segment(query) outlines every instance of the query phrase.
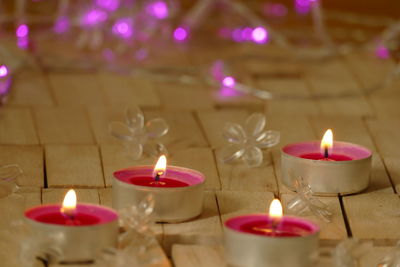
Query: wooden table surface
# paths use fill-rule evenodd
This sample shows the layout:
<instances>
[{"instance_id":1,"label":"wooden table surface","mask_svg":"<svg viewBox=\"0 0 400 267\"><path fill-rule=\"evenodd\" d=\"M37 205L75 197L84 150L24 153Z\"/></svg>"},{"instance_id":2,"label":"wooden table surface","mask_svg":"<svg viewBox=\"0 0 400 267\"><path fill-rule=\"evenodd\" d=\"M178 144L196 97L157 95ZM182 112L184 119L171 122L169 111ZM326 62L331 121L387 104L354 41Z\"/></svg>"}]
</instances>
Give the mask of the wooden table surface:
<instances>
[{"instance_id":1,"label":"wooden table surface","mask_svg":"<svg viewBox=\"0 0 400 267\"><path fill-rule=\"evenodd\" d=\"M204 211L200 217L188 222L176 224L159 224L154 227L159 242L175 266L225 266L221 250L222 222L229 216L251 212L265 212L274 194L279 195L284 205L294 195L280 183L280 147L290 142L319 139L328 127L333 129L336 139L361 144L374 151L371 183L367 190L357 195L319 198L334 210L333 223L326 223L311 215L307 217L321 225L321 245L333 248L341 240L349 236L373 242L375 249L360 260L361 266L375 266L400 238L400 200L398 195L400 183L400 97L398 83L369 95L361 95L362 90L380 81L393 66L391 60L377 60L372 54L362 51L318 63L279 59L287 54L286 50L270 45L261 47L243 44L217 48L201 48L195 53L173 51L156 60L165 64L190 65L209 63L216 58L227 57L244 50L263 56L264 60L249 57L241 63L240 79L247 84L275 92L289 92L301 97L297 99L277 99L268 102L249 96L222 97L218 89L203 84L187 85L171 81L165 82L139 76L129 77L107 72L57 72L41 68L40 63L33 60L35 67L26 69L16 74L8 103L0 108L0 165L18 163L24 171L26 176L19 181L25 201L13 201L12 196L0 200L1 226L6 227L21 214L15 211L42 203L61 202L68 188L76 188L79 201L97 203L109 206L111 201L111 176L113 171L137 164L155 162L148 158L135 162L126 157L122 146L108 134L108 122L123 120L125 107L137 105L143 109L147 118L162 117L169 123L170 131L163 140L170 152L169 163L201 170L207 177ZM242 122L253 111L266 113L269 129L281 131L281 143L268 152L266 163L261 167L250 169L243 166L222 164L216 159L219 149L226 144L222 136L222 127L225 122ZM0 242L1 266L16 266L17 246ZM351 96L339 98L310 98L316 92L339 93L344 91L351 92ZM328 257L321 266L327 266Z\"/></svg>"}]
</instances>

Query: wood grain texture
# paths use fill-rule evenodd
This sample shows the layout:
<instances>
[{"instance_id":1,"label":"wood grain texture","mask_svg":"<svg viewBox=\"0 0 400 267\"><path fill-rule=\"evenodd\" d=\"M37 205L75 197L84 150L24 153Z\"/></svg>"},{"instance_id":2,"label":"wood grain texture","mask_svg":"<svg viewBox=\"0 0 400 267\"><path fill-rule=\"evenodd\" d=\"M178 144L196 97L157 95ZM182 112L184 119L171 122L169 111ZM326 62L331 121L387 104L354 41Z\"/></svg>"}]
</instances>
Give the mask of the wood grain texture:
<instances>
[{"instance_id":1,"label":"wood grain texture","mask_svg":"<svg viewBox=\"0 0 400 267\"><path fill-rule=\"evenodd\" d=\"M179 83L162 82L164 83L157 83L155 84L157 92L160 97L161 102L163 109L174 110L194 110L209 109L213 108L213 104L211 100L211 93L210 89L205 86L190 85Z\"/></svg>"},{"instance_id":2,"label":"wood grain texture","mask_svg":"<svg viewBox=\"0 0 400 267\"><path fill-rule=\"evenodd\" d=\"M101 91L105 96L107 104L110 106L115 106L119 107L124 106L129 106L136 105L142 107L156 107L162 105L159 97L156 93L154 86L152 82L148 80L137 78L133 78L129 76L115 74L111 73L101 72L97 75L101 90Z\"/></svg>"},{"instance_id":3,"label":"wood grain texture","mask_svg":"<svg viewBox=\"0 0 400 267\"><path fill-rule=\"evenodd\" d=\"M86 112L84 109L76 108L59 108L55 109L42 108L34 110L35 119L41 144L93 144L94 142L93 136L89 125Z\"/></svg>"},{"instance_id":4,"label":"wood grain texture","mask_svg":"<svg viewBox=\"0 0 400 267\"><path fill-rule=\"evenodd\" d=\"M221 223L215 193L211 192L206 192L204 198L204 206L202 214L197 218L187 222L172 224L164 224L164 229L163 246L169 256L170 255L173 244L212 244L210 245L220 244L222 233Z\"/></svg>"},{"instance_id":5,"label":"wood grain texture","mask_svg":"<svg viewBox=\"0 0 400 267\"><path fill-rule=\"evenodd\" d=\"M66 194L70 188L45 188L47 189L42 189L42 203L45 204L61 204L63 201ZM83 203L100 204L99 192L98 189L74 189L76 193L78 203Z\"/></svg>"},{"instance_id":6,"label":"wood grain texture","mask_svg":"<svg viewBox=\"0 0 400 267\"><path fill-rule=\"evenodd\" d=\"M44 187L44 155L43 148L39 146L0 146L0 165L17 164L22 170L25 174L18 177L18 184L21 186L29 186Z\"/></svg>"},{"instance_id":7,"label":"wood grain texture","mask_svg":"<svg viewBox=\"0 0 400 267\"><path fill-rule=\"evenodd\" d=\"M185 245L177 244L172 247L172 258L176 267L188 267L192 266L203 267L222 267L227 266L223 255L223 251L221 247L208 246L200 245Z\"/></svg>"},{"instance_id":8,"label":"wood grain texture","mask_svg":"<svg viewBox=\"0 0 400 267\"><path fill-rule=\"evenodd\" d=\"M35 129L35 125L30 110L26 108L2 108L0 111L0 144L30 145L34 145L40 143Z\"/></svg>"},{"instance_id":9,"label":"wood grain texture","mask_svg":"<svg viewBox=\"0 0 400 267\"><path fill-rule=\"evenodd\" d=\"M379 118L381 119L366 119L367 125L373 137L376 144L378 150L381 156L400 156L400 151L398 148L400 145L399 133L400 127L399 128L400 123L400 119L397 118L395 119Z\"/></svg>"},{"instance_id":10,"label":"wood grain texture","mask_svg":"<svg viewBox=\"0 0 400 267\"><path fill-rule=\"evenodd\" d=\"M222 185L222 189L227 191L231 190L236 191L265 191L277 193L278 191L278 187L274 169L271 156L269 153L264 153L264 162L261 166L254 168L250 168L246 166L243 162L233 164L229 164L225 163L220 160L217 160L217 165ZM216 157L220 158L221 151L216 151Z\"/></svg>"},{"instance_id":11,"label":"wood grain texture","mask_svg":"<svg viewBox=\"0 0 400 267\"><path fill-rule=\"evenodd\" d=\"M98 147L94 146L46 146L45 151L45 155L47 175L47 183L49 187L104 187L104 181Z\"/></svg>"},{"instance_id":12,"label":"wood grain texture","mask_svg":"<svg viewBox=\"0 0 400 267\"><path fill-rule=\"evenodd\" d=\"M42 72L38 71L23 71L17 75L13 81L13 86L10 95L8 103L12 105L21 106L30 106L34 107L45 106L53 106L54 104L53 98L51 94L50 89L44 76Z\"/></svg>"},{"instance_id":13,"label":"wood grain texture","mask_svg":"<svg viewBox=\"0 0 400 267\"><path fill-rule=\"evenodd\" d=\"M102 106L106 103L105 98L101 91L95 74L69 73L49 73L48 77L50 85L56 100L56 103L61 106L84 106L89 105Z\"/></svg>"},{"instance_id":14,"label":"wood grain texture","mask_svg":"<svg viewBox=\"0 0 400 267\"><path fill-rule=\"evenodd\" d=\"M400 225L398 218L398 211L400 207L400 200L398 195L394 194L362 194L358 195L342 197L347 216L353 236L360 239L364 239L373 240L374 243L380 245L394 245L400 237L400 233L395 229L398 229Z\"/></svg>"},{"instance_id":15,"label":"wood grain texture","mask_svg":"<svg viewBox=\"0 0 400 267\"><path fill-rule=\"evenodd\" d=\"M400 157L384 157L384 163L389 174L391 182L392 182L394 186L397 193L400 193Z\"/></svg>"}]
</instances>

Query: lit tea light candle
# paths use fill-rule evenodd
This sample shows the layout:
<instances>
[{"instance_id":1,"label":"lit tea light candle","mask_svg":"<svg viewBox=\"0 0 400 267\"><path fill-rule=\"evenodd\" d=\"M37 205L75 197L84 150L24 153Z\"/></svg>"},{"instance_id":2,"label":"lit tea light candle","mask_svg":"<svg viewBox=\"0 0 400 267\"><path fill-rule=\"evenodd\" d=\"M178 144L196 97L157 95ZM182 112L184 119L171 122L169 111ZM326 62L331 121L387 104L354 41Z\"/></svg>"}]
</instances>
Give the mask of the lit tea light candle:
<instances>
[{"instance_id":1,"label":"lit tea light candle","mask_svg":"<svg viewBox=\"0 0 400 267\"><path fill-rule=\"evenodd\" d=\"M155 199L155 203L154 212L159 222L176 222L185 221L196 217L201 214L203 206L203 191L205 179L203 174L194 170L173 166L167 166L167 161L164 155L159 158L154 168L151 166L137 166L117 171L114 173L113 182L113 208L120 209L133 205L138 205L143 198L148 194L152 194Z\"/></svg>"},{"instance_id":2,"label":"lit tea light candle","mask_svg":"<svg viewBox=\"0 0 400 267\"><path fill-rule=\"evenodd\" d=\"M69 190L65 197L62 205L58 204L43 205L34 207L25 211L25 216L34 234L40 239L52 236L62 236L62 241L58 244L53 244L62 251L59 261L64 262L81 262L93 260L102 250L109 248L116 247L118 235L118 214L113 210L106 207L91 204L81 203L77 204L77 198L74 190Z\"/></svg>"},{"instance_id":3,"label":"lit tea light candle","mask_svg":"<svg viewBox=\"0 0 400 267\"><path fill-rule=\"evenodd\" d=\"M294 191L295 180L300 177L310 184L311 188L316 195L335 195L340 194L342 195L355 193L363 190L368 186L369 181L372 157L372 152L368 149L359 145L350 143L333 141L333 132L329 129L325 134L321 142L315 141L290 144L282 148L281 160L282 178L283 183Z\"/></svg>"},{"instance_id":4,"label":"lit tea light candle","mask_svg":"<svg viewBox=\"0 0 400 267\"><path fill-rule=\"evenodd\" d=\"M265 214L252 214L239 216L228 219L224 224L224 238L225 250L228 262L235 266L279 266L284 267L301 266L312 266L313 257L318 252L318 242L319 226L307 220L295 217L283 216L281 203L278 199L274 199L270 206L269 215Z\"/></svg>"}]
</instances>

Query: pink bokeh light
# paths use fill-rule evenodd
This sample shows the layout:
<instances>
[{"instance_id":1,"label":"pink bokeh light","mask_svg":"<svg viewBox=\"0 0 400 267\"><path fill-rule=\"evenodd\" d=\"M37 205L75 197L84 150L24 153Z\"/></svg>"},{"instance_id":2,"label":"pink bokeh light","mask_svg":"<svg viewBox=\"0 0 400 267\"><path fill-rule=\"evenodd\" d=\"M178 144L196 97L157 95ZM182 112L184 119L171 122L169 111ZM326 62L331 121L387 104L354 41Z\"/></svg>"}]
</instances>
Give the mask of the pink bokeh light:
<instances>
[{"instance_id":1,"label":"pink bokeh light","mask_svg":"<svg viewBox=\"0 0 400 267\"><path fill-rule=\"evenodd\" d=\"M189 35L189 34L188 30L183 27L179 27L175 29L173 35L174 39L179 42L183 42L186 41Z\"/></svg>"},{"instance_id":2,"label":"pink bokeh light","mask_svg":"<svg viewBox=\"0 0 400 267\"><path fill-rule=\"evenodd\" d=\"M382 44L379 44L376 48L375 53L378 58L383 59L388 59L390 57L390 53L387 47Z\"/></svg>"},{"instance_id":3,"label":"pink bokeh light","mask_svg":"<svg viewBox=\"0 0 400 267\"><path fill-rule=\"evenodd\" d=\"M3 78L7 76L9 72L7 66L3 65L1 65L0 68L0 78Z\"/></svg>"},{"instance_id":4,"label":"pink bokeh light","mask_svg":"<svg viewBox=\"0 0 400 267\"><path fill-rule=\"evenodd\" d=\"M118 9L120 2L119 0L96 0L96 5L106 10L111 11L116 11L114 10Z\"/></svg>"},{"instance_id":5,"label":"pink bokeh light","mask_svg":"<svg viewBox=\"0 0 400 267\"><path fill-rule=\"evenodd\" d=\"M70 23L69 18L65 16L60 16L56 21L53 27L53 31L56 33L60 34L64 33L68 31L70 27Z\"/></svg>"},{"instance_id":6,"label":"pink bokeh light","mask_svg":"<svg viewBox=\"0 0 400 267\"><path fill-rule=\"evenodd\" d=\"M156 1L154 2L149 4L146 8L147 13L154 17L158 19L164 19L168 17L169 15L169 10L167 4L163 1Z\"/></svg>"},{"instance_id":7,"label":"pink bokeh light","mask_svg":"<svg viewBox=\"0 0 400 267\"><path fill-rule=\"evenodd\" d=\"M121 18L116 21L112 28L112 32L116 35L125 39L128 39L132 37L133 35L133 20L130 18Z\"/></svg>"},{"instance_id":8,"label":"pink bokeh light","mask_svg":"<svg viewBox=\"0 0 400 267\"><path fill-rule=\"evenodd\" d=\"M231 76L226 76L224 79L223 77L222 84L225 88L226 87L230 88L234 88L236 83L235 79Z\"/></svg>"},{"instance_id":9,"label":"pink bokeh light","mask_svg":"<svg viewBox=\"0 0 400 267\"><path fill-rule=\"evenodd\" d=\"M262 27L258 27L254 28L251 35L254 42L260 44L266 43L268 40L268 33L266 29Z\"/></svg>"},{"instance_id":10,"label":"pink bokeh light","mask_svg":"<svg viewBox=\"0 0 400 267\"><path fill-rule=\"evenodd\" d=\"M16 30L16 37L21 38L27 37L29 33L29 29L27 25L26 24L22 24L18 26Z\"/></svg>"},{"instance_id":11,"label":"pink bokeh light","mask_svg":"<svg viewBox=\"0 0 400 267\"><path fill-rule=\"evenodd\" d=\"M81 21L84 26L94 26L99 24L107 20L108 16L106 12L102 10L98 9L91 9L93 10L89 10L86 14L85 13Z\"/></svg>"}]
</instances>

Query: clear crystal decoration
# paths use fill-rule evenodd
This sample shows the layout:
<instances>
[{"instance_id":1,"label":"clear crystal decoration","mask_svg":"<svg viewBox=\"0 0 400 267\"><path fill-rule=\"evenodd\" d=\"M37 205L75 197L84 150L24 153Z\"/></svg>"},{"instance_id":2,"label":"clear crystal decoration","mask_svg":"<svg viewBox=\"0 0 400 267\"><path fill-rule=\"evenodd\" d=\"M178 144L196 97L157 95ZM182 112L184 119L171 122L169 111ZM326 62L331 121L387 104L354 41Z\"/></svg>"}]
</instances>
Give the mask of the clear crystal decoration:
<instances>
[{"instance_id":1,"label":"clear crystal decoration","mask_svg":"<svg viewBox=\"0 0 400 267\"><path fill-rule=\"evenodd\" d=\"M153 213L155 201L153 195L148 195L136 206L130 206L119 211L120 216L119 223L124 232L119 235L118 248L111 248L104 251L100 257L99 266L110 267L116 267L135 266L139 267L150 266L153 264L159 264L162 259L158 249L158 244L153 233L150 228L151 223L153 223Z\"/></svg>"},{"instance_id":2,"label":"clear crystal decoration","mask_svg":"<svg viewBox=\"0 0 400 267\"><path fill-rule=\"evenodd\" d=\"M366 254L372 249L372 242L364 242L354 238L349 238L351 239L346 239L340 242L336 247L333 252L333 266L338 267L355 267L359 266L359 259Z\"/></svg>"},{"instance_id":3,"label":"clear crystal decoration","mask_svg":"<svg viewBox=\"0 0 400 267\"><path fill-rule=\"evenodd\" d=\"M134 160L139 159L144 153L150 156L158 157L161 154L167 154L167 150L165 146L156 140L167 134L169 128L164 119L156 118L146 122L143 113L140 108L137 107L133 109L127 109L126 114L126 119L125 123L121 122L111 122L109 125L109 130L112 135L123 143L127 149L127 151Z\"/></svg>"},{"instance_id":4,"label":"clear crystal decoration","mask_svg":"<svg viewBox=\"0 0 400 267\"><path fill-rule=\"evenodd\" d=\"M260 113L254 113L249 116L243 126L237 123L226 123L223 130L223 135L225 139L229 144L222 149L220 159L225 163L233 163L241 160L249 167L256 167L261 165L263 161L263 153L262 149L270 148L278 144L280 139L280 132L269 130L265 130L266 123L266 119L264 115Z\"/></svg>"},{"instance_id":5,"label":"clear crystal decoration","mask_svg":"<svg viewBox=\"0 0 400 267\"><path fill-rule=\"evenodd\" d=\"M295 184L296 196L289 201L287 205L288 210L294 214L299 215L304 215L310 212L319 218L326 222L331 222L333 214L330 208L325 204L318 199L312 196L313 194L311 187L308 183L306 183L302 177L296 177Z\"/></svg>"},{"instance_id":6,"label":"clear crystal decoration","mask_svg":"<svg viewBox=\"0 0 400 267\"><path fill-rule=\"evenodd\" d=\"M16 164L8 164L10 165L6 165L0 166L0 199L8 196L18 191L19 187L17 184L17 180L20 176L24 175L22 169Z\"/></svg>"}]
</instances>

